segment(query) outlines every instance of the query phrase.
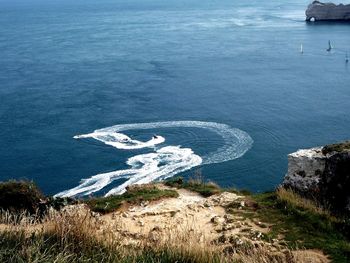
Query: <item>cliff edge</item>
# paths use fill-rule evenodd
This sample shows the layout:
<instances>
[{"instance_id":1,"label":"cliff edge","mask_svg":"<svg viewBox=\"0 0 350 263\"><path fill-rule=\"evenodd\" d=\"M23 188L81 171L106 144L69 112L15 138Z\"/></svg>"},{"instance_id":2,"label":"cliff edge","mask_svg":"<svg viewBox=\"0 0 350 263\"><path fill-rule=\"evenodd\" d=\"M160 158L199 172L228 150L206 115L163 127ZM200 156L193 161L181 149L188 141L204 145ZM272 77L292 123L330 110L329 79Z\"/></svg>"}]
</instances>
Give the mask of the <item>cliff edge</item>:
<instances>
[{"instance_id":1,"label":"cliff edge","mask_svg":"<svg viewBox=\"0 0 350 263\"><path fill-rule=\"evenodd\" d=\"M350 214L350 142L343 143L335 144L315 148L299 150L288 155L288 171L282 184L285 187L290 188L305 196L315 199L335 211Z\"/></svg>"}]
</instances>

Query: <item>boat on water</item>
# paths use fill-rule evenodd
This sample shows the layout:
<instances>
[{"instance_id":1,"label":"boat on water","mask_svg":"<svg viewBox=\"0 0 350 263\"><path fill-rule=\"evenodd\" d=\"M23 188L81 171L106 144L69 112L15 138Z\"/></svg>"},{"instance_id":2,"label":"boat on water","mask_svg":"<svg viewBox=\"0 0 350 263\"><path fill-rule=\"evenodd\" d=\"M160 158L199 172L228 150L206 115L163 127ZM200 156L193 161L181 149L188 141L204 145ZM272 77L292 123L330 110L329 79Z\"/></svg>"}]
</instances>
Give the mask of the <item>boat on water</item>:
<instances>
[{"instance_id":1,"label":"boat on water","mask_svg":"<svg viewBox=\"0 0 350 263\"><path fill-rule=\"evenodd\" d=\"M333 49L333 45L332 47L331 43L329 39L328 44L327 52L329 52Z\"/></svg>"},{"instance_id":2,"label":"boat on water","mask_svg":"<svg viewBox=\"0 0 350 263\"><path fill-rule=\"evenodd\" d=\"M303 54L304 53L303 48L303 44L301 44L300 49L300 53Z\"/></svg>"}]
</instances>

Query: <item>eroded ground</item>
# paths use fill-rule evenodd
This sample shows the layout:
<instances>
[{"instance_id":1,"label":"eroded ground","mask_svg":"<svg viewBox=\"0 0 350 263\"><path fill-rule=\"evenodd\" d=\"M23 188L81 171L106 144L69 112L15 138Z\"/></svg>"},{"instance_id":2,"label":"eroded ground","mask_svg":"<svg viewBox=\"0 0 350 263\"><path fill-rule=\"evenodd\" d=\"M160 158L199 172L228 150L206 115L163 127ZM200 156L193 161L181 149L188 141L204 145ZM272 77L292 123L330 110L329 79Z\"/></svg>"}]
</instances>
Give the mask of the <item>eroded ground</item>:
<instances>
[{"instance_id":1,"label":"eroded ground","mask_svg":"<svg viewBox=\"0 0 350 263\"><path fill-rule=\"evenodd\" d=\"M88 207L83 204L67 206L60 212L53 211L53 217L62 217L69 216L61 222L69 222L70 218L81 218L86 224L86 218L92 218L91 229L83 230L107 240L118 240L119 244L140 246L152 246L152 244L173 244L177 242L185 245L192 249L197 246L207 249L221 250L226 254L234 255L243 250L248 251L269 254L268 258L273 259L276 254L276 260L263 262L291 262L326 263L331 261L319 250L298 250L292 251L288 250L282 235L273 239L267 238L271 225L267 222L260 222L254 211L254 203L248 197L229 192L223 192L206 198L196 193L183 189L170 188L177 191L179 195L177 198L168 198L151 202L143 202L137 205L125 204L115 212L103 215L90 211ZM52 224L49 219L43 223L32 224L28 222L20 225L29 233L51 228ZM5 224L0 224L0 230L6 230L9 226ZM159 183L158 187L164 189L169 188ZM293 261L289 261L288 257L293 257Z\"/></svg>"},{"instance_id":2,"label":"eroded ground","mask_svg":"<svg viewBox=\"0 0 350 263\"><path fill-rule=\"evenodd\" d=\"M183 189L175 189L179 192L179 197L166 199L150 203L146 202L136 205L121 208L119 211L109 214L100 217L101 223L101 232L105 229L112 229L124 237L123 241L127 243L133 243L142 242L142 240L152 240L155 242L167 242L171 242L170 236L180 236L187 235L196 238L196 242L203 243L209 242L218 246L222 246L224 251L228 253L233 253L243 247L247 248L252 247L264 247L264 249L272 253L280 253L284 251L286 246L282 236L272 240L266 240L266 235L269 231L269 224L246 216L248 206L253 206L246 197L229 192L224 192L207 198L203 197L196 193ZM294 257L300 258L300 262L313 262L318 263L329 262L328 258L320 251L314 250L298 250L293 252ZM157 187L166 188L162 184Z\"/></svg>"}]
</instances>

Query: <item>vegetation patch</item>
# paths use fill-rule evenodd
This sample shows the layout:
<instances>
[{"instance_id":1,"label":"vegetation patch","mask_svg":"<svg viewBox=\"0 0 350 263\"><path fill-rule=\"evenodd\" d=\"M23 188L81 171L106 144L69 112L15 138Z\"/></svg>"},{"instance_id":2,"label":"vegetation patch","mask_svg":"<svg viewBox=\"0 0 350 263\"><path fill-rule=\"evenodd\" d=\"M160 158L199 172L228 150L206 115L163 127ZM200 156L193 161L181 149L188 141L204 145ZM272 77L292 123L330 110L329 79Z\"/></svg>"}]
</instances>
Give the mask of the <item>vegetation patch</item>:
<instances>
[{"instance_id":1,"label":"vegetation patch","mask_svg":"<svg viewBox=\"0 0 350 263\"><path fill-rule=\"evenodd\" d=\"M165 198L173 198L178 197L178 193L174 190L164 189L160 189L154 185L135 185L128 187L126 192L121 195L114 195L106 197L98 197L89 199L85 201L88 205L92 211L96 212L103 213L103 214L112 212L120 208L123 203L138 204L144 201L152 201L159 200Z\"/></svg>"},{"instance_id":2,"label":"vegetation patch","mask_svg":"<svg viewBox=\"0 0 350 263\"><path fill-rule=\"evenodd\" d=\"M52 219L48 214L37 223L50 222L50 228L29 232L27 226L22 227L18 225L29 220L17 220L11 223L9 215L4 217L8 220L8 227L0 231L0 262L133 262L232 262L230 256L240 252L220 251L219 247L201 247L195 248L188 246L188 236L181 238L175 242L168 242L163 245L154 245L152 240L146 241L143 247L127 247L118 242L124 237L115 237L113 232L106 232L106 237L100 239L96 234L100 224L97 218L88 214L81 214L77 211L72 214L57 213ZM275 244L275 239L279 243L285 243L289 249L318 249L324 251L335 262L350 262L350 218L341 218L334 215L313 201L306 199L289 189L279 188L274 192L244 196L245 200L227 205L226 209L228 213L233 213L244 221L246 218L269 230L263 236L263 240ZM122 195L89 199L85 201L93 211L103 213L113 212L125 203L138 204L144 201L150 201L179 196L176 190L160 189L154 184L148 185L135 185L127 188L127 192ZM7 211L17 213L24 210L36 212L37 206L44 199L54 207L49 200L45 198L33 183L22 181L12 181L0 184L0 200L1 208ZM184 182L182 178L174 178L164 184L174 187L183 188L197 192L204 196L208 196L219 193L225 190L212 183L205 183L201 180L191 180ZM250 249L248 253L240 255L242 262L261 262L264 253L268 256L269 252L260 251L256 256ZM67 204L73 200L59 199L58 208ZM281 260L280 262L299 262ZM247 260L243 260L244 256L249 256ZM177 246L167 246L174 243Z\"/></svg>"},{"instance_id":3,"label":"vegetation patch","mask_svg":"<svg viewBox=\"0 0 350 263\"><path fill-rule=\"evenodd\" d=\"M186 189L190 191L196 192L203 196L203 197L207 197L224 192L230 192L242 195L249 195L252 193L249 191L244 189L240 190L236 190L235 188L222 188L216 184L212 182L205 182L202 178L202 177L197 175L193 178L191 178L187 181L186 181L181 177L177 177L171 178L163 183L167 186L172 187L180 189Z\"/></svg>"},{"instance_id":4,"label":"vegetation patch","mask_svg":"<svg viewBox=\"0 0 350 263\"><path fill-rule=\"evenodd\" d=\"M185 263L222 263L237 262L244 263L263 262L300 263L295 258L289 258L272 256L268 249L256 248L246 242L238 247L234 245L223 251L222 247L209 243L200 244L196 235L190 232L174 233L169 233L168 238L161 242L154 241L151 237L136 245L123 245L122 241L128 237L110 232L112 229L107 229L99 235L95 235L100 223L96 218L91 215L77 212L72 214L63 213L47 219L50 223L51 228L41 228L37 231L30 232L27 227L31 225L9 225L9 229L0 231L0 262L9 263L19 263L28 262L45 263L49 262L64 263L79 262L132 263L138 262L147 263L155 263L159 262L166 263L180 262ZM235 239L229 242L236 243Z\"/></svg>"},{"instance_id":5,"label":"vegetation patch","mask_svg":"<svg viewBox=\"0 0 350 263\"><path fill-rule=\"evenodd\" d=\"M25 231L0 231L0 262L16 263L31 262L36 262L40 263L53 262L65 263L72 262L119 262L119 254L117 250L107 246L93 238L89 240L80 240L80 242L73 242L72 237L66 236L60 236L54 233L36 233L29 237L26 235Z\"/></svg>"},{"instance_id":6,"label":"vegetation patch","mask_svg":"<svg viewBox=\"0 0 350 263\"><path fill-rule=\"evenodd\" d=\"M315 203L307 199L302 198L290 190L283 189L279 189L275 192L247 196L247 200L252 200L257 203L257 207L246 207L241 213L246 217L257 219L260 221L269 223L270 229L265 238L268 242L283 236L283 240L287 242L289 248L294 249L298 248L315 249L320 249L329 255L334 262L350 262L350 237L347 235L349 227L349 220L335 217ZM252 209L251 213L247 212Z\"/></svg>"},{"instance_id":7,"label":"vegetation patch","mask_svg":"<svg viewBox=\"0 0 350 263\"><path fill-rule=\"evenodd\" d=\"M344 142L333 144L327 145L322 148L322 153L325 154L331 153L334 152L341 152L350 151L350 141L346 141Z\"/></svg>"},{"instance_id":8,"label":"vegetation patch","mask_svg":"<svg viewBox=\"0 0 350 263\"><path fill-rule=\"evenodd\" d=\"M9 211L15 213L19 213L25 211L31 214L36 213L39 208L41 203L45 198L44 196L38 188L33 182L27 181L20 181L10 180L12 181L4 182L0 183L0 209Z\"/></svg>"},{"instance_id":9,"label":"vegetation patch","mask_svg":"<svg viewBox=\"0 0 350 263\"><path fill-rule=\"evenodd\" d=\"M180 248L176 247L155 245L152 247L132 247L126 248L117 243L112 243L104 242L94 237L81 239L71 234L64 233L64 235L52 232L36 233L29 237L22 231L0 232L0 262L7 263L19 263L28 262L45 263L49 262L66 263L74 262L79 263L91 262L96 263L102 262L109 263L133 263L137 262L148 263L154 263L158 262L167 263L181 262L186 263L200 263L204 262L213 263L219 263L230 262L224 260L222 254L219 252L192 249L189 246Z\"/></svg>"},{"instance_id":10,"label":"vegetation patch","mask_svg":"<svg viewBox=\"0 0 350 263\"><path fill-rule=\"evenodd\" d=\"M137 246L131 245L123 245L123 238L127 238L123 234L107 228L99 232L101 224L100 218L88 212L84 213L80 210L49 214L36 223L49 222L48 226L38 228L28 219L11 222L9 216L5 215L8 221L7 227L0 231L0 262L109 262L203 262L240 262L244 263L259 262L287 262L292 263L301 262L294 258L293 252L288 249L320 249L329 255L334 262L350 262L350 245L348 233L349 221L336 217L312 201L304 199L292 191L280 188L276 192L245 196L245 200L227 206L227 212L232 213L239 217L251 219L252 223L257 221L259 226L270 229L262 237L264 241L274 243L274 239L283 242L287 242L288 250L283 249L273 254L266 248L247 247L247 251L241 250L240 239L229 238L229 244L224 248L210 243L198 244L199 236L192 236L185 232L177 237L172 237L159 243L150 236ZM133 204L165 198L178 196L177 190L159 189L155 184L131 186L127 188L127 192L122 195L89 199L85 201L93 211L104 213L112 212L126 202ZM193 180L185 183L180 177L167 182L168 185L184 188L201 193L204 197L224 191L216 185ZM25 181L29 196L39 190L34 185L28 188L29 183ZM9 181L10 189L23 189L16 184ZM65 205L72 200L59 199L59 204ZM241 232L250 230L249 225L243 222L248 227ZM288 251L285 256L283 251ZM240 260L237 261L237 254Z\"/></svg>"},{"instance_id":11,"label":"vegetation patch","mask_svg":"<svg viewBox=\"0 0 350 263\"><path fill-rule=\"evenodd\" d=\"M210 182L205 182L200 178L191 179L187 181L186 181L181 177L177 177L169 179L165 183L165 185L172 187L186 189L191 191L196 192L205 197L208 197L212 195L220 193L223 191L217 184Z\"/></svg>"},{"instance_id":12,"label":"vegetation patch","mask_svg":"<svg viewBox=\"0 0 350 263\"><path fill-rule=\"evenodd\" d=\"M182 235L169 236L169 240L162 243L155 242L152 238L136 245L123 245L123 240L128 238L113 231L113 228L105 229L103 233L98 233L97 230L101 224L100 221L89 213L83 213L80 211L73 211L70 213L60 213L54 214L46 219L49 223L49 227L41 227L36 231L30 231L30 226L34 227L38 222L34 222L30 225L22 222L29 220L23 220L18 224L8 224L8 228L0 230L0 262L9 263L19 263L28 262L45 263L49 262L64 263L78 262L133 263L137 262L150 263L162 262L167 263L179 262L198 263L204 262L213 263L219 263L223 257L219 250L217 251L210 247L203 248L192 241L191 246L189 246L188 241L191 237L187 232ZM192 239L196 240L194 236Z\"/></svg>"}]
</instances>

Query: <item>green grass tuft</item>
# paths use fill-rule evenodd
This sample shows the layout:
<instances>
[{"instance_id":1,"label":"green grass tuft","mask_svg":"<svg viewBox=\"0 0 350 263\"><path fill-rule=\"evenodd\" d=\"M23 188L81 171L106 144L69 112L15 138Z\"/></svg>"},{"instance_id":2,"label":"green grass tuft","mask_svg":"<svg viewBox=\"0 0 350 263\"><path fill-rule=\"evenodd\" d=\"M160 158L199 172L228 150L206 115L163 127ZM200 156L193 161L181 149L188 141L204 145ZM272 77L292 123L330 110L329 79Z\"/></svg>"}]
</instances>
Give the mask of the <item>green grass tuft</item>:
<instances>
[{"instance_id":1,"label":"green grass tuft","mask_svg":"<svg viewBox=\"0 0 350 263\"><path fill-rule=\"evenodd\" d=\"M153 201L158 200L164 198L173 198L178 197L178 193L174 190L164 189L160 189L153 185L135 185L127 188L127 192L121 195L116 195L105 197L98 197L89 199L85 201L88 205L92 211L96 212L103 213L103 214L112 212L116 210L121 207L123 203L138 204L144 201Z\"/></svg>"},{"instance_id":2,"label":"green grass tuft","mask_svg":"<svg viewBox=\"0 0 350 263\"><path fill-rule=\"evenodd\" d=\"M282 235L287 242L290 248L320 249L329 255L334 262L350 262L350 243L349 239L342 230L350 228L347 220L337 218L310 201L297 196L295 193L288 193L278 190L274 192L255 195L251 197L258 204L258 208L253 213L245 215L256 217L260 220L272 224L271 229L267 236L267 239L272 239Z\"/></svg>"},{"instance_id":3,"label":"green grass tuft","mask_svg":"<svg viewBox=\"0 0 350 263\"><path fill-rule=\"evenodd\" d=\"M176 177L168 180L163 183L166 185L172 187L186 189L191 191L196 192L205 197L208 197L222 192L222 190L217 184L210 182L204 182L201 178L191 179L187 181L184 181L182 177Z\"/></svg>"}]
</instances>

